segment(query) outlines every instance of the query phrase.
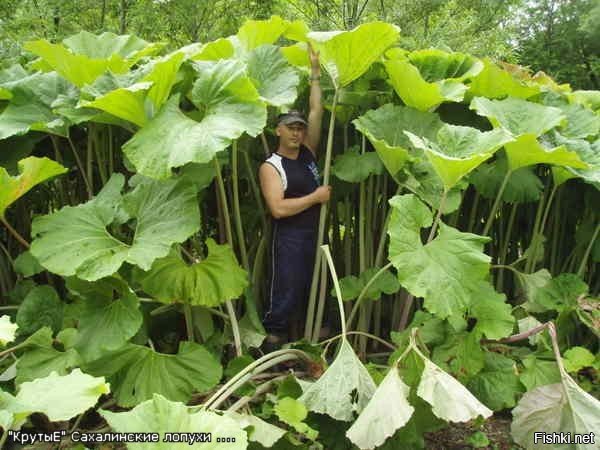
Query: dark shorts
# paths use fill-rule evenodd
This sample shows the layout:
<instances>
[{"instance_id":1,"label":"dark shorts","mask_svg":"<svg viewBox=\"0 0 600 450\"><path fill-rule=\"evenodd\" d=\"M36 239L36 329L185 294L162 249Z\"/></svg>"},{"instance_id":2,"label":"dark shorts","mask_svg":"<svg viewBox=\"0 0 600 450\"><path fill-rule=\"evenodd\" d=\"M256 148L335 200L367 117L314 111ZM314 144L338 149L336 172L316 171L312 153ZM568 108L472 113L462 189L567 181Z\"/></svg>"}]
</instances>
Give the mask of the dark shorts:
<instances>
[{"instance_id":1,"label":"dark shorts","mask_svg":"<svg viewBox=\"0 0 600 450\"><path fill-rule=\"evenodd\" d=\"M286 333L290 321L302 321L308 300L314 264L317 229L295 229L275 224L272 231L271 264L271 281L267 301L267 309L263 321L265 329L270 333Z\"/></svg>"}]
</instances>

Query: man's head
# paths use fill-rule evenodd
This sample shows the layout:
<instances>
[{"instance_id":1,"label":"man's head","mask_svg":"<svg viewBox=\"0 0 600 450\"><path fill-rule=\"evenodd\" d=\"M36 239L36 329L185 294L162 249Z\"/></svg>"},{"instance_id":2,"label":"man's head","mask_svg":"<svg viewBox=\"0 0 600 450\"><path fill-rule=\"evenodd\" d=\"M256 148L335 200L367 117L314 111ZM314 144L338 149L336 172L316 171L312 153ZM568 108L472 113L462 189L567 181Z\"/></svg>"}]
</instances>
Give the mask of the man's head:
<instances>
[{"instance_id":1,"label":"man's head","mask_svg":"<svg viewBox=\"0 0 600 450\"><path fill-rule=\"evenodd\" d=\"M280 140L279 146L291 150L299 149L304 140L307 126L307 122L303 115L299 111L291 110L289 112L279 115L277 121L276 133Z\"/></svg>"}]
</instances>

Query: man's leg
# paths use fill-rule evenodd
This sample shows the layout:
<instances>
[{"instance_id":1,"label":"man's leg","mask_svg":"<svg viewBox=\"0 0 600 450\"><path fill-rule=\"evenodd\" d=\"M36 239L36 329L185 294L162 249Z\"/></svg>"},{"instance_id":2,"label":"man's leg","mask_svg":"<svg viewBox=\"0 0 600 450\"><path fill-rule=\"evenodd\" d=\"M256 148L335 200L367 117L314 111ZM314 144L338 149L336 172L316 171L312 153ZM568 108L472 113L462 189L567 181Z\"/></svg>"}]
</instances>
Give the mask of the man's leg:
<instances>
[{"instance_id":1,"label":"man's leg","mask_svg":"<svg viewBox=\"0 0 600 450\"><path fill-rule=\"evenodd\" d=\"M288 325L295 309L299 302L303 289L303 262L304 242L292 231L286 230L282 232L275 226L273 233L272 250L271 283L268 300L269 308L264 317L263 323L268 334L287 340ZM272 341L277 341L277 338L271 338Z\"/></svg>"}]
</instances>

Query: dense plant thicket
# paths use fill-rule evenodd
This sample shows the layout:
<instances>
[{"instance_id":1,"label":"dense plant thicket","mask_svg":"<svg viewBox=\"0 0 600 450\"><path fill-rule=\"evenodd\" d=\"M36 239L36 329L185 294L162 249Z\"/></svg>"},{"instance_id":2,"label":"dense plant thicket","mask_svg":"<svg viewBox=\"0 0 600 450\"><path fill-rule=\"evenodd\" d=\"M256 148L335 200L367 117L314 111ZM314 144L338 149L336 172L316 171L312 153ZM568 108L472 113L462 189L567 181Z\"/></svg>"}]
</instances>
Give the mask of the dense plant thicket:
<instances>
[{"instance_id":1,"label":"dense plant thicket","mask_svg":"<svg viewBox=\"0 0 600 450\"><path fill-rule=\"evenodd\" d=\"M212 449L217 437L236 438L218 448L423 448L423 433L512 408L512 437L518 444L534 449L533 434L538 429L584 433L600 429L598 393L599 275L600 91L575 91L542 73L532 75L521 67L435 49L408 51L398 46L399 29L384 22L366 23L350 31L311 32L304 23L274 18L246 22L235 35L165 53L162 46L133 36L82 32L57 43L37 39L23 46L38 58L26 67L15 65L0 72L0 215L3 226L0 259L0 346L0 425L6 442L8 430L151 431L162 433L212 431L214 443L193 445ZM256 181L257 166L275 145L269 118L281 110L306 105L307 42L320 52L327 117L326 143L319 152L324 184L333 184L333 199L320 210L319 239L330 243L318 251L302 341L263 356L258 349L264 336L260 318L268 284L269 223ZM295 376L271 371L290 360L300 361ZM324 323L342 334L318 343ZM136 443L129 448L176 448L172 443Z\"/></svg>"}]
</instances>

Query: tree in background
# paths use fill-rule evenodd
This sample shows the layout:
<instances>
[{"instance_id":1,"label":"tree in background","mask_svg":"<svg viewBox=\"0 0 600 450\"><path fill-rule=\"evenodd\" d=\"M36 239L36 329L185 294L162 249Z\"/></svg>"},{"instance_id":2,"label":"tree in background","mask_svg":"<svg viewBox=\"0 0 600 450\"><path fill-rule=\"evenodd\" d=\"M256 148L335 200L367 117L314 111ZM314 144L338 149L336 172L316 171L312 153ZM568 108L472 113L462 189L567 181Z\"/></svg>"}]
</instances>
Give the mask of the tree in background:
<instances>
[{"instance_id":1,"label":"tree in background","mask_svg":"<svg viewBox=\"0 0 600 450\"><path fill-rule=\"evenodd\" d=\"M582 89L600 89L600 0L531 0L522 8L515 21L519 31L518 50L520 63L529 66L535 71L542 70L563 83L569 81L573 88Z\"/></svg>"}]
</instances>

